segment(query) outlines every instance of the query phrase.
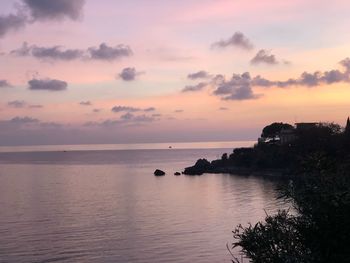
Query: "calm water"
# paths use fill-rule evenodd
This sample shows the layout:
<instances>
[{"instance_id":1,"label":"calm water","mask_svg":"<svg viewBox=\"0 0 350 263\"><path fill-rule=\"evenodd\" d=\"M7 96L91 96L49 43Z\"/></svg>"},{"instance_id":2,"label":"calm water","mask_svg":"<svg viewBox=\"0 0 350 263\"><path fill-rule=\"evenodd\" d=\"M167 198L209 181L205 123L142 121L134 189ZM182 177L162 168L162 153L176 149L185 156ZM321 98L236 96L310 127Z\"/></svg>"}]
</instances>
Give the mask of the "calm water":
<instances>
[{"instance_id":1,"label":"calm water","mask_svg":"<svg viewBox=\"0 0 350 263\"><path fill-rule=\"evenodd\" d=\"M283 205L275 201L274 183L257 178L223 175L205 175L198 177L181 176L176 177L171 174L191 164L199 157L216 158L228 149L165 149L163 150L128 150L53 152L38 152L0 153L0 262L196 262L230 262L230 257L226 249L226 243L232 243L232 229L239 223L255 222L265 217L264 209L271 213ZM153 171L157 168L164 169L168 174L164 177L153 177Z\"/></svg>"}]
</instances>

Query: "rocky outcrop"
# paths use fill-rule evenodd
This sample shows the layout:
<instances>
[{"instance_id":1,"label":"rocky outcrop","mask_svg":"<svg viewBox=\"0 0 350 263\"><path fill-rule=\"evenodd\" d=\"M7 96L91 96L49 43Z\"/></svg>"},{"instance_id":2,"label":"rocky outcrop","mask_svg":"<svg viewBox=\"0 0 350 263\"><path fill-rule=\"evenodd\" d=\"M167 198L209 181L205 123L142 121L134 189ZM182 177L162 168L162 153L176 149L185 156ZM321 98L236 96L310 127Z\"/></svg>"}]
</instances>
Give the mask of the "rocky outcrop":
<instances>
[{"instance_id":1,"label":"rocky outcrop","mask_svg":"<svg viewBox=\"0 0 350 263\"><path fill-rule=\"evenodd\" d=\"M235 166L223 165L222 162L217 162L217 160L212 161L211 163L205 159L199 159L194 166L189 167L185 168L183 174L188 175L201 175L205 173L216 174L223 174L248 175L268 177L287 177L290 173L288 169L260 169L249 167L239 167Z\"/></svg>"},{"instance_id":2,"label":"rocky outcrop","mask_svg":"<svg viewBox=\"0 0 350 263\"><path fill-rule=\"evenodd\" d=\"M159 169L156 169L154 173L155 176L164 176L165 174L165 172Z\"/></svg>"},{"instance_id":3,"label":"rocky outcrop","mask_svg":"<svg viewBox=\"0 0 350 263\"><path fill-rule=\"evenodd\" d=\"M184 169L184 174L189 175L201 175L208 172L212 169L212 165L211 164L208 160L204 159L198 159L194 166L188 167Z\"/></svg>"}]
</instances>

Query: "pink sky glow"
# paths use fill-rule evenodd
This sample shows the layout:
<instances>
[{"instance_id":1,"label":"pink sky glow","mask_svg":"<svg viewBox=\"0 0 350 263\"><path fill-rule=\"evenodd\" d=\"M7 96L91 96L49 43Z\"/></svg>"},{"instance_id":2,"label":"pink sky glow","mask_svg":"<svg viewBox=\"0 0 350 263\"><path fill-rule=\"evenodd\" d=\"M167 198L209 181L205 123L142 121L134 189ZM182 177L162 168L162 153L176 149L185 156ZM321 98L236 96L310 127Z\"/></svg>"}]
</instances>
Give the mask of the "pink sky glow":
<instances>
[{"instance_id":1,"label":"pink sky glow","mask_svg":"<svg viewBox=\"0 0 350 263\"><path fill-rule=\"evenodd\" d=\"M177 1L145 0L124 1L100 0L57 0L57 6L43 5L45 1L5 0L0 2L0 145L37 144L122 143L241 140L255 140L259 135L262 127L274 121L293 123L297 121L333 121L342 124L350 112L350 59L350 37L348 33L350 2L341 0L330 1L308 0L287 1L229 0L181 0Z\"/></svg>"}]
</instances>

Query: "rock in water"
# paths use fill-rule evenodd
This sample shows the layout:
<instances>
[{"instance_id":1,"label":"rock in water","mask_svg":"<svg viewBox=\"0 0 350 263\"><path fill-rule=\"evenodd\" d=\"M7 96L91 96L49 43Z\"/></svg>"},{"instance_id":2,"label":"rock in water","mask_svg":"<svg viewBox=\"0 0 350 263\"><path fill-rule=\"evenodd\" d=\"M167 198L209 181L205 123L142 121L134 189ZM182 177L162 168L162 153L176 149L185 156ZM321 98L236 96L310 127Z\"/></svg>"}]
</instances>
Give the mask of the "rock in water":
<instances>
[{"instance_id":1,"label":"rock in water","mask_svg":"<svg viewBox=\"0 0 350 263\"><path fill-rule=\"evenodd\" d=\"M155 176L164 176L165 174L165 172L161 170L157 169L156 169L154 173Z\"/></svg>"},{"instance_id":2,"label":"rock in water","mask_svg":"<svg viewBox=\"0 0 350 263\"><path fill-rule=\"evenodd\" d=\"M174 175L176 176L180 176L182 174L178 172L175 172Z\"/></svg>"},{"instance_id":3,"label":"rock in water","mask_svg":"<svg viewBox=\"0 0 350 263\"><path fill-rule=\"evenodd\" d=\"M212 166L211 164L208 160L204 159L198 159L194 166L189 167L185 168L184 173L186 175L202 175L203 173L210 172L211 168L212 170Z\"/></svg>"}]
</instances>

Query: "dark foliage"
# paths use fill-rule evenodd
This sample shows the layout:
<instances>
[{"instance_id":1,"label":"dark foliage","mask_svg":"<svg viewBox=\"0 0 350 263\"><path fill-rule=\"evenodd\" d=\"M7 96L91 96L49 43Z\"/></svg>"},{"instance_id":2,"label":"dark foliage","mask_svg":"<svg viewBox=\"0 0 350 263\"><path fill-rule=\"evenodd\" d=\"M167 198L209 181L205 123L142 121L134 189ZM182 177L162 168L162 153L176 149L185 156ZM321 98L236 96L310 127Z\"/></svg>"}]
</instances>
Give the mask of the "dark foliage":
<instances>
[{"instance_id":1,"label":"dark foliage","mask_svg":"<svg viewBox=\"0 0 350 263\"><path fill-rule=\"evenodd\" d=\"M301 235L300 226L305 224L301 218L289 215L287 211L279 211L277 215L273 216L267 216L264 223L259 222L255 225L250 225L246 228L240 225L233 231L234 238L239 240L233 244L233 249L237 247L241 247L243 252L254 262L260 263L283 263L306 262L312 262L311 259L312 256L310 251L304 244L304 237ZM239 259L234 259L234 262L239 262Z\"/></svg>"},{"instance_id":2,"label":"dark foliage","mask_svg":"<svg viewBox=\"0 0 350 263\"><path fill-rule=\"evenodd\" d=\"M286 123L279 122L281 123L275 122L263 128L262 132L261 137L265 139L275 139L283 129L288 130L290 129L292 130L295 128L291 125Z\"/></svg>"},{"instance_id":3,"label":"dark foliage","mask_svg":"<svg viewBox=\"0 0 350 263\"><path fill-rule=\"evenodd\" d=\"M313 262L317 263L330 262L344 263L350 261L350 135L346 132L341 132L339 125L332 124L320 124L304 129L297 130L298 139L289 146L289 153L284 153L284 146L260 145L254 148L254 155L259 157L258 152L262 151L270 156L278 157L278 153L284 155L285 163L293 164L297 167L291 180L281 185L280 196L291 203L293 207L293 213L282 211L275 215L266 217L265 221L246 227L238 226L233 233L236 240L233 244L233 248L240 248L245 255L250 258L252 262L278 262L303 263ZM249 155L249 160L256 160ZM232 262L240 262L237 258ZM281 148L277 151L274 147Z\"/></svg>"}]
</instances>

